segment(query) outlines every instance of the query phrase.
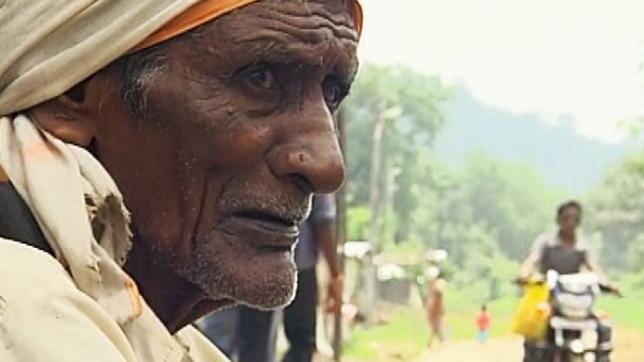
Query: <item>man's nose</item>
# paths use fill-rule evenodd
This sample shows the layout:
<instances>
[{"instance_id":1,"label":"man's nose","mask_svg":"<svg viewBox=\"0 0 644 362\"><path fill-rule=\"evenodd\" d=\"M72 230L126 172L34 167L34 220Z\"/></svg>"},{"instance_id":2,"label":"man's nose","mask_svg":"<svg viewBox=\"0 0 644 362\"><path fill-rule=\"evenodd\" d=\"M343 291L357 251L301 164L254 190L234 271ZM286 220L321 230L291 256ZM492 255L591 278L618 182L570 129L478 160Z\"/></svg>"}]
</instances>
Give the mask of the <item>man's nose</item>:
<instances>
[{"instance_id":1,"label":"man's nose","mask_svg":"<svg viewBox=\"0 0 644 362\"><path fill-rule=\"evenodd\" d=\"M320 193L330 193L336 190L342 185L345 175L345 169L342 155L333 125L332 119L328 119L320 126L305 130L289 132L289 137L272 149L268 156L268 160L271 170L277 177L290 179L301 187L307 192Z\"/></svg>"}]
</instances>

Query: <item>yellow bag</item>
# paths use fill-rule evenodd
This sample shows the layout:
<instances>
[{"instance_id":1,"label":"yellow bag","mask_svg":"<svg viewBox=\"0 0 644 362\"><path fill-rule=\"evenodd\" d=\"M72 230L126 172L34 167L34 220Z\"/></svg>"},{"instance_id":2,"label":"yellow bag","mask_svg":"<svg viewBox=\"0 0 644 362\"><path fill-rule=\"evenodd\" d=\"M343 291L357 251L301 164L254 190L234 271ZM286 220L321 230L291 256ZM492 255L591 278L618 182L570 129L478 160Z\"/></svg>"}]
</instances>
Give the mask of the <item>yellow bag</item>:
<instances>
[{"instance_id":1,"label":"yellow bag","mask_svg":"<svg viewBox=\"0 0 644 362\"><path fill-rule=\"evenodd\" d=\"M524 295L519 304L518 309L512 324L512 331L517 334L521 335L530 340L540 340L545 338L547 330L548 320L550 314L549 295L549 289L545 284L529 283L524 288Z\"/></svg>"}]
</instances>

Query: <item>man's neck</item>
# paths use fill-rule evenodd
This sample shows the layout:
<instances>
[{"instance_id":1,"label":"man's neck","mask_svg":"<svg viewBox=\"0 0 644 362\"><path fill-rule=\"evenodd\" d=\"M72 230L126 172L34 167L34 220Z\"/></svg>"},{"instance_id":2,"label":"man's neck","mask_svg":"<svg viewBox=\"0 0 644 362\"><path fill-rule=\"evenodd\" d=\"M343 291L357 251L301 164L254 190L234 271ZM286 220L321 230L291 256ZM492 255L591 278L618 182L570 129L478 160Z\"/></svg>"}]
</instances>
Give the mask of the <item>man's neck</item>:
<instances>
[{"instance_id":1,"label":"man's neck","mask_svg":"<svg viewBox=\"0 0 644 362\"><path fill-rule=\"evenodd\" d=\"M225 300L215 301L207 298L199 288L179 277L170 269L161 267L150 261L149 255L134 243L135 246L130 253L125 269L136 282L146 302L172 334L206 314L231 303Z\"/></svg>"}]
</instances>

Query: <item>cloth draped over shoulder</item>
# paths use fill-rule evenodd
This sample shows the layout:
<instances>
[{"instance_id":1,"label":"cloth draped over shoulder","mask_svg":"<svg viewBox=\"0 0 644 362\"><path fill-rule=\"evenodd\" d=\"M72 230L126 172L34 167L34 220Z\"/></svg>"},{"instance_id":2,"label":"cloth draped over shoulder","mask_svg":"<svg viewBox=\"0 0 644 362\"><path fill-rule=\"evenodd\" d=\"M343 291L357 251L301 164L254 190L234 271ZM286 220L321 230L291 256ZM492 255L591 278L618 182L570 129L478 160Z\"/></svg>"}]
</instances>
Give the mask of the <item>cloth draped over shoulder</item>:
<instances>
[{"instance_id":1,"label":"cloth draped over shoulder","mask_svg":"<svg viewBox=\"0 0 644 362\"><path fill-rule=\"evenodd\" d=\"M23 114L12 117L0 117L0 169L29 208L54 252L56 259L41 251L12 240L0 239L0 361L30 361L125 361L129 362L158 361L179 362L228 361L224 356L190 325L172 336L138 292L136 285L122 268L131 245L128 213L115 183L98 161L84 149L63 142L40 129Z\"/></svg>"}]
</instances>

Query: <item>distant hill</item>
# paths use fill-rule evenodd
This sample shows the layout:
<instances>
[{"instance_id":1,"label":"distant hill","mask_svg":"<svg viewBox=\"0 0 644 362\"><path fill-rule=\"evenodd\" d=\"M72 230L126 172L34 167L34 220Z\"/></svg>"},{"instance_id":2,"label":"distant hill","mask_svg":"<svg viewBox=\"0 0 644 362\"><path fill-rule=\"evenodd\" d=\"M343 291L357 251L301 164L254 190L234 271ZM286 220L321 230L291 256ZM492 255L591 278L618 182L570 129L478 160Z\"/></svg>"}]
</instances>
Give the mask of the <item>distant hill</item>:
<instances>
[{"instance_id":1,"label":"distant hill","mask_svg":"<svg viewBox=\"0 0 644 362\"><path fill-rule=\"evenodd\" d=\"M548 124L542 121L538 115L518 115L489 107L475 98L463 87L455 87L453 96L446 106L447 125L438 136L436 144L437 153L444 159L454 163L460 163L468 153L480 150L499 158L510 161L532 164L542 171L547 182L574 195L581 194L600 179L610 166L634 148L633 143L608 144L583 137L577 133L571 120L563 120L556 125Z\"/></svg>"}]
</instances>

